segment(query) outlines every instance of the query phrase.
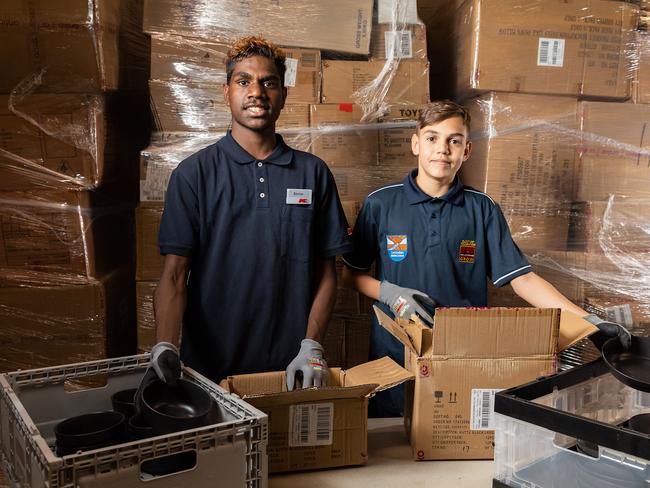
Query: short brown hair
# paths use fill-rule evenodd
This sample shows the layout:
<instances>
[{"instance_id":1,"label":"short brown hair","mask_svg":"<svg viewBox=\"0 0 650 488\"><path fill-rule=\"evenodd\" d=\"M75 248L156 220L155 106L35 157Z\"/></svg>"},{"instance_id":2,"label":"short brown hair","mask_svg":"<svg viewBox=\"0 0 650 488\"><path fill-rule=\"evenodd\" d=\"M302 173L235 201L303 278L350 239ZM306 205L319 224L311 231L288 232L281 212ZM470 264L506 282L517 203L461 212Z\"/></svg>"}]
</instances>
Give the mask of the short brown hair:
<instances>
[{"instance_id":1,"label":"short brown hair","mask_svg":"<svg viewBox=\"0 0 650 488\"><path fill-rule=\"evenodd\" d=\"M229 83L236 63L244 59L254 56L260 56L268 58L274 62L278 70L281 80L282 85L284 85L284 77L286 69L285 65L286 55L280 48L273 43L259 36L248 36L239 39L233 43L228 51L226 59L226 82Z\"/></svg>"},{"instance_id":2,"label":"short brown hair","mask_svg":"<svg viewBox=\"0 0 650 488\"><path fill-rule=\"evenodd\" d=\"M470 115L466 108L450 100L441 100L439 101L431 102L424 106L420 112L416 125L418 131L427 126L457 116L462 118L463 124L469 133L471 119Z\"/></svg>"}]
</instances>

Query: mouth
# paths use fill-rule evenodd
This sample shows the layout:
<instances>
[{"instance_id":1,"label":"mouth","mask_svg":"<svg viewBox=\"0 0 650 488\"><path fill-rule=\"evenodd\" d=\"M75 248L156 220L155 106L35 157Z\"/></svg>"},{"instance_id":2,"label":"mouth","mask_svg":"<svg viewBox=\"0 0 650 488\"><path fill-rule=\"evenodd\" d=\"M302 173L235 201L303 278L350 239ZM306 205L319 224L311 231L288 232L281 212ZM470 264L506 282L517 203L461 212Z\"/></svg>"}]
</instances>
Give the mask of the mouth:
<instances>
[{"instance_id":1,"label":"mouth","mask_svg":"<svg viewBox=\"0 0 650 488\"><path fill-rule=\"evenodd\" d=\"M267 114L269 110L270 109L266 106L260 105L249 105L244 107L244 110L251 115L256 116L262 116Z\"/></svg>"},{"instance_id":2,"label":"mouth","mask_svg":"<svg viewBox=\"0 0 650 488\"><path fill-rule=\"evenodd\" d=\"M443 160L440 159L436 160L432 160L429 162L435 164L439 164L450 165L451 163L451 162L447 160Z\"/></svg>"}]
</instances>

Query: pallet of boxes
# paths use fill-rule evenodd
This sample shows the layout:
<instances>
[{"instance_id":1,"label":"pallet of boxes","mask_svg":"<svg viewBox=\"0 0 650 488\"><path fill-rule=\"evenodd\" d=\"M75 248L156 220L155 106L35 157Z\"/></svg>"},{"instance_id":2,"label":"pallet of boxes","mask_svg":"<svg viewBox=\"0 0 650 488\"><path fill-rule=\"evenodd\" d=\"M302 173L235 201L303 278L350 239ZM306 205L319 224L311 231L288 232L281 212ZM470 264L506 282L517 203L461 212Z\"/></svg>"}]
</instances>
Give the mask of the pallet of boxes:
<instances>
[{"instance_id":1,"label":"pallet of boxes","mask_svg":"<svg viewBox=\"0 0 650 488\"><path fill-rule=\"evenodd\" d=\"M163 265L156 242L167 184L172 170L186 157L222 137L229 127L230 115L221 95L225 76L224 58L230 43L241 36L261 34L282 47L287 55L287 103L276 127L291 147L315 153L327 163L334 175L348 221L351 227L366 195L382 185L401 180L415 164L410 148L410 136L419 105L429 100L425 28L418 18L413 1L407 11L395 8L403 2L289 1L280 6L259 1L232 4L218 10L211 1L182 5L170 0L146 0L144 29L151 37L151 103L156 127L150 147L141 153L140 178L140 205L137 211L137 274L138 348L144 352L155 343L152 298ZM281 373L228 378L222 384L270 415L269 473L366 463L367 457L366 422L367 399L377 387L363 384L373 383L384 389L412 377L399 367L395 371L384 362L368 362L371 303L354 292L341 288L339 263L339 289L336 307L323 346L332 373L333 390L277 394L284 388ZM318 413L327 420L324 438L289 428Z\"/></svg>"},{"instance_id":2,"label":"pallet of boxes","mask_svg":"<svg viewBox=\"0 0 650 488\"><path fill-rule=\"evenodd\" d=\"M516 241L538 273L579 306L632 328L648 324L648 222L650 169L646 126L650 115L647 99L648 46L645 32L637 31L638 7L629 3L599 0L449 0L430 8L427 26L447 48L436 76L448 74L441 84L454 87L453 95L471 109L473 153L459 173L463 182L489 194L501 206ZM413 454L428 459L455 458L488 458L492 456L490 434L482 434L470 425L445 426L446 414L433 422L439 431L437 442L417 435ZM525 307L527 303L515 296L510 287L491 288L489 306ZM459 414L466 420L476 407L464 396L465 410ZM413 421L423 419L413 407ZM516 386L505 381L500 388ZM439 399L445 404L446 392ZM442 10L447 15L435 17ZM475 388L485 388L477 381Z\"/></svg>"},{"instance_id":3,"label":"pallet of boxes","mask_svg":"<svg viewBox=\"0 0 650 488\"><path fill-rule=\"evenodd\" d=\"M29 0L8 0L0 6L0 54L5 61L0 81L0 323L0 373L105 358L135 352L135 304L133 298L133 229L138 152L147 142L148 108L141 102L146 92L148 46L140 27L142 10L137 1L92 0L39 2L37 7Z\"/></svg>"}]
</instances>

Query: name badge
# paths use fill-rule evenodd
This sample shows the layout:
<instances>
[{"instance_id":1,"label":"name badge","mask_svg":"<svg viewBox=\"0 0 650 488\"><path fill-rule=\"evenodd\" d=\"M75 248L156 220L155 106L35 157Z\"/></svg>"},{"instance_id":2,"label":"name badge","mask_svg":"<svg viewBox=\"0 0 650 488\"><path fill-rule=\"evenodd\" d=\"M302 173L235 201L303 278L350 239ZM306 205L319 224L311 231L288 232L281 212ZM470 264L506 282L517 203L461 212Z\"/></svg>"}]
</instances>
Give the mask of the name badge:
<instances>
[{"instance_id":1,"label":"name badge","mask_svg":"<svg viewBox=\"0 0 650 488\"><path fill-rule=\"evenodd\" d=\"M312 189L287 189L287 193L286 204L309 205L312 203Z\"/></svg>"}]
</instances>

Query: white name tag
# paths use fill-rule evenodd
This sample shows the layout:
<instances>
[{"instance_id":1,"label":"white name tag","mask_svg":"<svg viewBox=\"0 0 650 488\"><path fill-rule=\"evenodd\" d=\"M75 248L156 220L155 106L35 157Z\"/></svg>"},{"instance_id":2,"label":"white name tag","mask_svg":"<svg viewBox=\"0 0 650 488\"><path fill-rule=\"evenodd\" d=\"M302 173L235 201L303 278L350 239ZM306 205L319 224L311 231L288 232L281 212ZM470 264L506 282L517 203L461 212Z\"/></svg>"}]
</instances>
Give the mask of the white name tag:
<instances>
[{"instance_id":1,"label":"white name tag","mask_svg":"<svg viewBox=\"0 0 650 488\"><path fill-rule=\"evenodd\" d=\"M286 202L287 204L308 205L312 203L312 189L287 189L287 195Z\"/></svg>"}]
</instances>

